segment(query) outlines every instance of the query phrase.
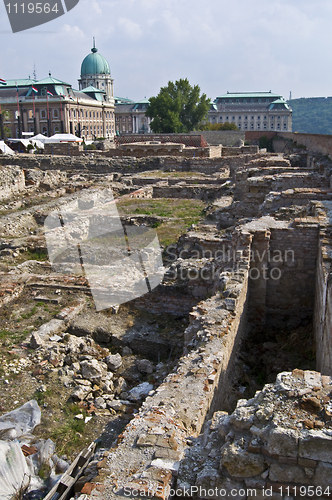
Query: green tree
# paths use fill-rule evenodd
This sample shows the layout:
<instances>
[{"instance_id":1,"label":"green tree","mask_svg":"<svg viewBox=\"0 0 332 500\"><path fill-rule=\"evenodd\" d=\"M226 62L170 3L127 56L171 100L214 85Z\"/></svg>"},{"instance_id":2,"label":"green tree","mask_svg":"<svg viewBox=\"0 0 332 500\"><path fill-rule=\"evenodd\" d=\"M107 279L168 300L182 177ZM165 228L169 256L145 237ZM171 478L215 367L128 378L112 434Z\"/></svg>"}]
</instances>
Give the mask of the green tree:
<instances>
[{"instance_id":1,"label":"green tree","mask_svg":"<svg viewBox=\"0 0 332 500\"><path fill-rule=\"evenodd\" d=\"M200 87L196 85L192 87L187 79L180 79L174 83L169 81L167 86L161 88L158 96L149 98L149 104L145 115L153 119L150 126L154 133L178 133L189 132L196 129L198 125L206 116L211 104L205 93L200 96Z\"/></svg>"},{"instance_id":2,"label":"green tree","mask_svg":"<svg viewBox=\"0 0 332 500\"><path fill-rule=\"evenodd\" d=\"M213 124L209 122L207 122L199 124L198 129L201 130L228 130L239 130L235 123L231 123L227 122L223 123L215 123Z\"/></svg>"}]
</instances>

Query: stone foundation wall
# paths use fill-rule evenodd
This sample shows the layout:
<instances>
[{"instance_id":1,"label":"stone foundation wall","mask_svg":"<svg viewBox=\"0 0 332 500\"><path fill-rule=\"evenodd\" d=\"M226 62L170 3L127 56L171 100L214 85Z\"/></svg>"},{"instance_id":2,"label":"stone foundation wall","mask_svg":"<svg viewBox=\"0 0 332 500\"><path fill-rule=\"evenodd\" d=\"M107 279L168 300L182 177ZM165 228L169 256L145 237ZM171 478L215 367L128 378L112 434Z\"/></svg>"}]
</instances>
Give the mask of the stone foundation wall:
<instances>
[{"instance_id":1,"label":"stone foundation wall","mask_svg":"<svg viewBox=\"0 0 332 500\"><path fill-rule=\"evenodd\" d=\"M8 199L17 194L25 190L25 178L23 170L16 166L10 166L1 167L0 184L0 200Z\"/></svg>"},{"instance_id":2,"label":"stone foundation wall","mask_svg":"<svg viewBox=\"0 0 332 500\"><path fill-rule=\"evenodd\" d=\"M169 489L173 485L179 461L183 457L187 444L188 437L197 436L200 432L207 415L227 397L227 389L233 360L246 324L247 287L248 277L248 259L242 259L240 269L234 274L229 272L223 273L217 279L222 281L222 290L211 298L201 302L190 312L190 324L185 333L186 353L180 360L175 371L167 376L163 383L146 399L138 413L119 438L117 446L108 451L99 467L99 475L94 479L94 483L103 483L107 492L107 499L134 496L137 489L152 497L157 491L159 497L165 499L169 497ZM247 234L239 239L247 248L252 237Z\"/></svg>"},{"instance_id":3,"label":"stone foundation wall","mask_svg":"<svg viewBox=\"0 0 332 500\"><path fill-rule=\"evenodd\" d=\"M8 157L7 155L0 155L0 165L17 165L23 168L39 168L43 170L52 170L57 169L70 172L94 173L99 174L116 172L127 173L133 173L152 170L160 170L185 172L189 171L210 174L218 173L222 168L229 168L232 175L243 163L254 159L261 158L262 154L250 154L218 158L192 158L188 159L176 157L148 157L137 159L134 157L112 158L107 158L97 153L92 153L79 157L36 155L24 155L22 154Z\"/></svg>"},{"instance_id":4,"label":"stone foundation wall","mask_svg":"<svg viewBox=\"0 0 332 500\"><path fill-rule=\"evenodd\" d=\"M250 318L254 325L261 328L271 327L276 328L293 328L299 326L303 320L311 319L314 308L314 298L316 263L318 249L319 227L317 222L312 222L305 220L297 219L292 227L274 228L255 231L251 250L250 289Z\"/></svg>"},{"instance_id":5,"label":"stone foundation wall","mask_svg":"<svg viewBox=\"0 0 332 500\"><path fill-rule=\"evenodd\" d=\"M153 198L173 198L194 199L198 199L207 201L211 201L221 196L225 192L224 188L214 185L202 185L198 186L194 185L190 185L180 186L175 185L173 186L153 186Z\"/></svg>"},{"instance_id":6,"label":"stone foundation wall","mask_svg":"<svg viewBox=\"0 0 332 500\"><path fill-rule=\"evenodd\" d=\"M250 400L240 399L234 412L229 415L225 412L219 410L207 424L204 432L189 450L179 469L177 487L180 495L191 486L196 486L197 498L218 500L229 497L239 500L253 499L264 500L268 498L284 500L299 498L329 498L332 478L332 444L330 419L323 421L323 415L329 414L330 394L332 383L332 379L317 372L294 369L293 372L281 372L274 384L268 384Z\"/></svg>"},{"instance_id":7,"label":"stone foundation wall","mask_svg":"<svg viewBox=\"0 0 332 500\"><path fill-rule=\"evenodd\" d=\"M44 154L49 155L75 156L81 156L84 152L83 146L78 144L72 143L54 143L52 144L45 144L44 150Z\"/></svg>"},{"instance_id":8,"label":"stone foundation wall","mask_svg":"<svg viewBox=\"0 0 332 500\"><path fill-rule=\"evenodd\" d=\"M272 143L280 142L280 138L285 139L285 145L287 145L287 141L292 141L298 146L305 146L307 150L325 155L332 155L332 135L311 134L286 132L277 132L277 140ZM280 150L282 151L282 146L280 146Z\"/></svg>"},{"instance_id":9,"label":"stone foundation wall","mask_svg":"<svg viewBox=\"0 0 332 500\"><path fill-rule=\"evenodd\" d=\"M318 254L316 272L315 306L313 323L316 346L316 366L319 371L326 375L332 375L332 278L332 241L330 232L328 227L332 205L332 201L326 201L321 203L315 202L315 211L321 220L321 228ZM323 218L323 212L325 216L325 222Z\"/></svg>"}]
</instances>

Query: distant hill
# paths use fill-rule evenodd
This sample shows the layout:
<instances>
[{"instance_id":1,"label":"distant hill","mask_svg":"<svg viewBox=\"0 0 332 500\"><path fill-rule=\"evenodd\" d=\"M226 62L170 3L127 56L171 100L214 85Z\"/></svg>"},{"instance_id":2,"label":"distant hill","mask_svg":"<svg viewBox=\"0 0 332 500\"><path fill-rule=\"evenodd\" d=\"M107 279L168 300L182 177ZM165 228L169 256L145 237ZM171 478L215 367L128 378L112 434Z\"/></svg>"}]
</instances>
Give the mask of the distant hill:
<instances>
[{"instance_id":1,"label":"distant hill","mask_svg":"<svg viewBox=\"0 0 332 500\"><path fill-rule=\"evenodd\" d=\"M287 102L291 107L293 111L292 120L292 131L297 132L319 134L328 134L332 135L332 97L314 97L312 98L304 98L288 100Z\"/></svg>"}]
</instances>

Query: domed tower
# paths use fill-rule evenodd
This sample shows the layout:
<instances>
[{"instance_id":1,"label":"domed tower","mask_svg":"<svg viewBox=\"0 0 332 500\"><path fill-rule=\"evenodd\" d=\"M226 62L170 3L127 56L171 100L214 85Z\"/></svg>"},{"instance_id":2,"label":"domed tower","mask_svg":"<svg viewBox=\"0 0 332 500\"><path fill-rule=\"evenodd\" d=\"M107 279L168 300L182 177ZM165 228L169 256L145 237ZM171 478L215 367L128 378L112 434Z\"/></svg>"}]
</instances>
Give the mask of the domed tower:
<instances>
[{"instance_id":1,"label":"domed tower","mask_svg":"<svg viewBox=\"0 0 332 500\"><path fill-rule=\"evenodd\" d=\"M92 86L106 93L106 100L109 102L113 101L113 80L111 77L110 68L108 62L102 55L98 53L98 50L95 46L95 40L93 37L93 47L90 54L86 56L81 65L81 76L79 80L79 89L82 90Z\"/></svg>"}]
</instances>

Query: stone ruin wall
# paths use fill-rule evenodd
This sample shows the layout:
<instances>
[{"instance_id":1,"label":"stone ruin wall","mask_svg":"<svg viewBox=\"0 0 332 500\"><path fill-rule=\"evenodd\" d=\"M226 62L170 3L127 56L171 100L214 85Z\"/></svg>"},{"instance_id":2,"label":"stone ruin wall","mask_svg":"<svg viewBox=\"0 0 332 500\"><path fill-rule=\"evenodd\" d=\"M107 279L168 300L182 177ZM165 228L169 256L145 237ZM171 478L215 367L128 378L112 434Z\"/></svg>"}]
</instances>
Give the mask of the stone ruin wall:
<instances>
[{"instance_id":1,"label":"stone ruin wall","mask_svg":"<svg viewBox=\"0 0 332 500\"><path fill-rule=\"evenodd\" d=\"M160 170L182 172L193 172L209 174L213 174L218 172L225 167L229 167L232 176L238 167L242 166L244 162L261 157L260 153L217 158L207 158L203 159L195 158L185 159L174 157L148 157L137 159L133 157L115 158L105 158L94 152L91 157L87 156L83 157L75 157L39 155L18 155L12 156L4 155L0 155L0 166L15 165L25 168L39 168L42 170L58 170L62 171L103 174L118 172L129 174L152 170Z\"/></svg>"},{"instance_id":2,"label":"stone ruin wall","mask_svg":"<svg viewBox=\"0 0 332 500\"><path fill-rule=\"evenodd\" d=\"M314 306L314 294L319 232L319 227L316 221L296 220L292 226L280 228L272 228L265 230L258 230L254 232L252 247L251 276L249 288L250 292L250 318L253 324L261 328L295 328L303 321L312 317Z\"/></svg>"},{"instance_id":3,"label":"stone ruin wall","mask_svg":"<svg viewBox=\"0 0 332 500\"><path fill-rule=\"evenodd\" d=\"M123 488L135 489L166 488L172 484L177 474L177 464L187 451L187 438L198 436L206 419L226 400L237 348L245 332L248 314L262 327L275 322L276 317L282 318L283 323L297 323L314 313L317 367L325 376L332 373L331 302L331 285L330 281L331 251L328 214L330 205L316 203L312 219L296 219L292 226L251 230L243 229L234 236L230 244L228 240L208 241L197 239L196 244L215 250L225 243L242 252L242 258L233 263L238 272L233 275L221 268L208 285L197 281L185 283L187 297L180 306L176 289L161 287L157 294L153 306L155 311L168 310L177 314L190 312L190 324L185 333L185 346L187 353L181 358L176 371L168 376L152 396L147 398L139 413L127 427L114 450L110 451L99 468L99 476L94 481L103 483L107 488L107 499L123 496ZM314 478L315 484L327 473L330 478L332 466L326 456L313 457L322 442L315 430L309 446L311 458L296 449L296 454L272 453L270 444L265 447L252 445L249 454L256 455L267 462L277 485L283 477L282 485L308 484L308 479ZM244 157L231 157L226 160L182 163L177 159L145 160L152 168L189 168L205 173L212 173L227 165L233 173L243 164ZM275 266L282 271L281 280L248 279L252 267L261 267L267 265L268 272ZM267 257L274 249L284 253L294 249L294 261L270 262ZM61 171L72 170L76 160L60 159L58 167ZM147 295L137 300L137 306L149 307L151 297ZM99 173L105 169L109 172L116 164L103 163L95 168ZM10 180L5 179L4 188L9 196L15 193ZM136 472L131 474L125 472L128 456ZM292 176L288 185L284 176L282 187L293 186L297 176ZM328 379L320 379L320 387L330 385ZM328 454L332 451L330 440L326 439ZM255 251L266 255L255 260ZM81 164L87 170L93 167L87 162ZM167 428L167 433L160 434L160 427ZM311 188L316 175L309 177ZM125 171L129 167L122 163L120 168ZM247 190L243 189L243 198L247 197ZM145 192L151 197L151 188ZM304 182L308 182L308 176L304 176ZM59 172L59 183L63 173ZM164 474L166 469L173 472ZM313 292L316 286L316 297Z\"/></svg>"}]
</instances>

